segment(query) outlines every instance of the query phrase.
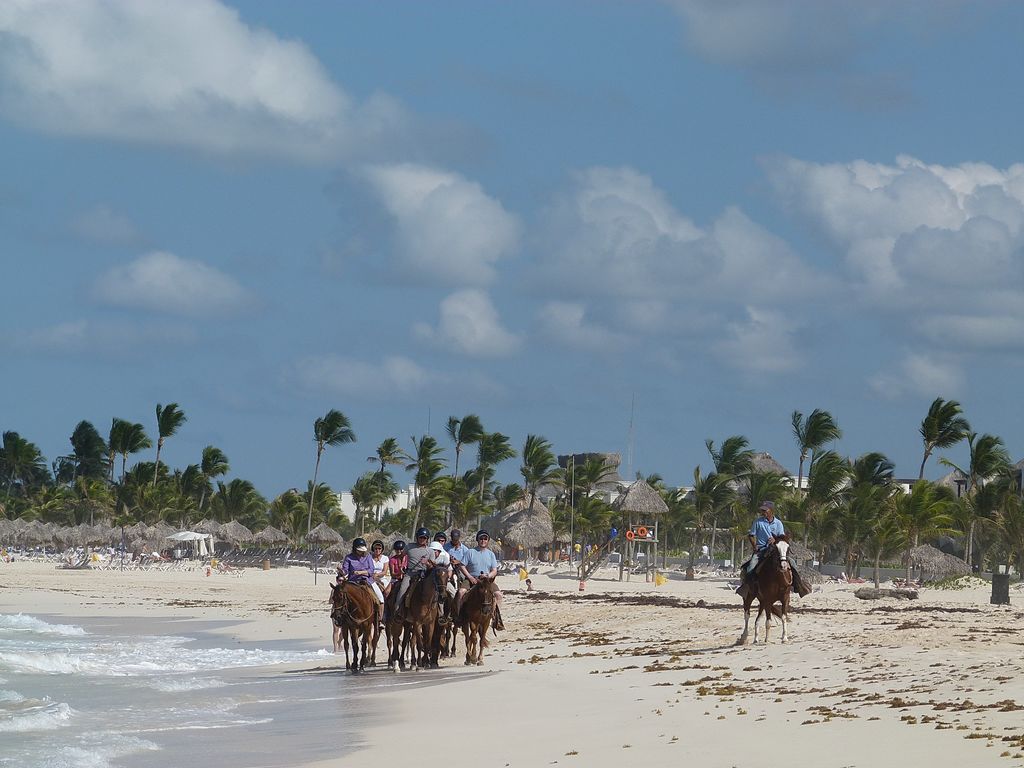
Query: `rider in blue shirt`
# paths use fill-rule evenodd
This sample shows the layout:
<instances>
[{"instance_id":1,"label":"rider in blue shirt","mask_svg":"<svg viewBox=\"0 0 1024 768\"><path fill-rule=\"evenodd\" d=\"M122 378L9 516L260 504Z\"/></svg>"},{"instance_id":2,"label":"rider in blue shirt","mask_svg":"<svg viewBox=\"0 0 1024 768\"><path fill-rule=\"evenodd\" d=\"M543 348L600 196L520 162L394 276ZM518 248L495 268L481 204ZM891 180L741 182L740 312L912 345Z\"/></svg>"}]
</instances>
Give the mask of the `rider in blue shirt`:
<instances>
[{"instance_id":1,"label":"rider in blue shirt","mask_svg":"<svg viewBox=\"0 0 1024 768\"><path fill-rule=\"evenodd\" d=\"M775 517L775 507L774 502L765 500L759 507L761 514L754 522L748 534L748 538L754 551L750 559L741 568L742 582L736 592L743 596L749 588L749 581L766 549L780 538L786 534L782 521ZM794 567L790 564L793 577L793 590L803 597L811 591L800 579Z\"/></svg>"}]
</instances>

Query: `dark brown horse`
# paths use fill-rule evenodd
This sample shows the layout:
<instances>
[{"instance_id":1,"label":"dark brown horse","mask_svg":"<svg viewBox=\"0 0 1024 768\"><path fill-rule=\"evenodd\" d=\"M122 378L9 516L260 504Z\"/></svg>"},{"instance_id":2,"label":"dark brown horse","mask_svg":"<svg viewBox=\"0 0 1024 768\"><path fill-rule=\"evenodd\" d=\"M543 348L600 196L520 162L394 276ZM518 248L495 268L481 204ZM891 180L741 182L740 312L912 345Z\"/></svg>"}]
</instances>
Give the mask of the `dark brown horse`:
<instances>
[{"instance_id":1,"label":"dark brown horse","mask_svg":"<svg viewBox=\"0 0 1024 768\"><path fill-rule=\"evenodd\" d=\"M342 582L332 587L331 603L332 607L331 616L335 626L341 628L344 643L347 669L355 673L365 669L368 657L368 646L372 643L375 649L377 638L377 603L373 594L368 587L347 582ZM349 661L349 642L352 646L352 661Z\"/></svg>"},{"instance_id":2,"label":"dark brown horse","mask_svg":"<svg viewBox=\"0 0 1024 768\"><path fill-rule=\"evenodd\" d=\"M768 633L773 614L781 619L782 627L781 643L787 642L787 622L793 582L793 575L788 559L789 540L787 535L783 535L775 543L768 546L764 553L754 578L749 583L750 587L744 598L744 616L745 620L743 632L736 644L745 644L748 638L749 620L752 602L756 598L759 604L759 610L755 620L753 643L757 645L758 629L762 614L766 616L763 642L768 643Z\"/></svg>"},{"instance_id":3,"label":"dark brown horse","mask_svg":"<svg viewBox=\"0 0 1024 768\"><path fill-rule=\"evenodd\" d=\"M407 603L404 607L397 606L388 624L389 646L389 668L397 664L404 671L406 652L411 652L411 664L414 668L427 667L437 668L440 651L440 636L438 621L440 615L439 598L443 589L442 583L446 577L446 571L429 571L411 585L406 596Z\"/></svg>"},{"instance_id":4,"label":"dark brown horse","mask_svg":"<svg viewBox=\"0 0 1024 768\"><path fill-rule=\"evenodd\" d=\"M467 649L465 665L483 665L483 653L488 644L487 633L492 626L495 618L495 596L496 586L493 580L485 577L480 577L475 585L467 591L462 601L459 619L464 635Z\"/></svg>"}]
</instances>

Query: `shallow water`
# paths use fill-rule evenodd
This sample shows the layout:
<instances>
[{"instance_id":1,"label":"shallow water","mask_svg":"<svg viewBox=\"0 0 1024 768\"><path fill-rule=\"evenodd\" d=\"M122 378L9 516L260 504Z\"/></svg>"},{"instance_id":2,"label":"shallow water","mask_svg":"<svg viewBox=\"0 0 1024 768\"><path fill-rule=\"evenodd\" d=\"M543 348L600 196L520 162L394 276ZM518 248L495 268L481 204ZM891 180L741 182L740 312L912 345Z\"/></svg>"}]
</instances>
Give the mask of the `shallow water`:
<instances>
[{"instance_id":1,"label":"shallow water","mask_svg":"<svg viewBox=\"0 0 1024 768\"><path fill-rule=\"evenodd\" d=\"M138 622L154 634L135 635L103 623L62 624L29 615L0 615L0 766L99 768L106 766L162 766L196 761L217 766L287 766L344 754L359 744L360 724L375 713L368 692L379 686L418 684L422 681L400 678L381 670L354 679L343 672L343 661L325 651L283 645L238 643L204 632L201 624Z\"/></svg>"}]
</instances>

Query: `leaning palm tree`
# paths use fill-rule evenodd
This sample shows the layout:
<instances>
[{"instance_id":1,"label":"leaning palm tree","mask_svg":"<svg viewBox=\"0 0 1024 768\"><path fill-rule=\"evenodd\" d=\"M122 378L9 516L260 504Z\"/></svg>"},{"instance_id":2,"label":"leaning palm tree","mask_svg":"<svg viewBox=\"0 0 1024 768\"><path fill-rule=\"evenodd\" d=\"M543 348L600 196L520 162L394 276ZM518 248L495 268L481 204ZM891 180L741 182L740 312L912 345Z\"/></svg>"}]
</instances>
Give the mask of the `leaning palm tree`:
<instances>
[{"instance_id":1,"label":"leaning palm tree","mask_svg":"<svg viewBox=\"0 0 1024 768\"><path fill-rule=\"evenodd\" d=\"M460 419L454 416L449 417L445 430L454 444L456 459L452 476L457 478L461 451L464 445L477 443L481 440L485 433L480 418L474 414L469 414Z\"/></svg>"},{"instance_id":2,"label":"leaning palm tree","mask_svg":"<svg viewBox=\"0 0 1024 768\"><path fill-rule=\"evenodd\" d=\"M926 462L936 448L949 448L966 438L970 432L970 423L961 415L962 411L961 405L955 400L946 401L939 397L933 401L919 429L924 445L924 453L918 478L923 480Z\"/></svg>"},{"instance_id":3,"label":"leaning palm tree","mask_svg":"<svg viewBox=\"0 0 1024 768\"><path fill-rule=\"evenodd\" d=\"M24 497L28 495L28 487L46 475L46 464L42 454L36 445L22 437L16 431L5 431L3 435L3 442L0 448L0 476L6 479L6 494L9 499L13 485L17 483Z\"/></svg>"},{"instance_id":4,"label":"leaning palm tree","mask_svg":"<svg viewBox=\"0 0 1024 768\"><path fill-rule=\"evenodd\" d=\"M484 501L485 490L488 484L489 476L494 467L504 461L513 458L517 455L515 449L510 446L508 437L500 432L484 434L479 441L478 450L479 498L481 506Z\"/></svg>"},{"instance_id":5,"label":"leaning palm tree","mask_svg":"<svg viewBox=\"0 0 1024 768\"><path fill-rule=\"evenodd\" d=\"M445 468L445 463L441 456L443 450L438 444L436 439L429 435L424 435L418 439L411 437L413 451L409 463L405 466L406 471L413 472L413 497L414 521L412 530L417 529L423 516L425 491L434 485Z\"/></svg>"},{"instance_id":6,"label":"leaning palm tree","mask_svg":"<svg viewBox=\"0 0 1024 768\"><path fill-rule=\"evenodd\" d=\"M897 494L892 497L892 510L899 519L906 536L906 578L909 582L911 574L911 550L919 545L922 538L928 538L948 532L953 522L949 514L953 501L948 490L925 480L918 480L912 487L910 492Z\"/></svg>"},{"instance_id":7,"label":"leaning palm tree","mask_svg":"<svg viewBox=\"0 0 1024 768\"><path fill-rule=\"evenodd\" d=\"M225 475L230 469L229 460L225 453L215 446L209 445L203 449L200 468L203 481L198 507L199 511L202 512L210 483L214 478Z\"/></svg>"},{"instance_id":8,"label":"leaning palm tree","mask_svg":"<svg viewBox=\"0 0 1024 768\"><path fill-rule=\"evenodd\" d=\"M96 429L90 422L82 420L76 427L70 438L73 450L75 471L72 481L78 477L101 478L107 474L107 456L108 446Z\"/></svg>"},{"instance_id":9,"label":"leaning palm tree","mask_svg":"<svg viewBox=\"0 0 1024 768\"><path fill-rule=\"evenodd\" d=\"M130 455L152 447L152 442L146 434L145 429L142 424L128 422L115 418L112 424L110 435L111 439L109 445L109 449L122 457L122 468L121 479L123 484L125 478L127 458Z\"/></svg>"},{"instance_id":10,"label":"leaning palm tree","mask_svg":"<svg viewBox=\"0 0 1024 768\"><path fill-rule=\"evenodd\" d=\"M705 440L705 445L711 457L715 467L715 474L722 476L739 477L750 471L753 453L748 447L748 439L740 435L735 435L726 438L722 443L720 448L716 448L714 441L710 439Z\"/></svg>"},{"instance_id":11,"label":"leaning palm tree","mask_svg":"<svg viewBox=\"0 0 1024 768\"><path fill-rule=\"evenodd\" d=\"M558 467L549 442L542 437L535 435L528 435L521 453L522 459L521 474L524 480L526 490L530 494L528 510L532 510L534 505L539 487L545 484L559 482L562 477L562 472Z\"/></svg>"},{"instance_id":12,"label":"leaning palm tree","mask_svg":"<svg viewBox=\"0 0 1024 768\"><path fill-rule=\"evenodd\" d=\"M377 448L375 454L367 458L367 462L379 464L379 469L377 473L378 483L382 488L390 483L390 476L386 469L390 465L402 465L411 458L399 446L398 439L388 436ZM382 504L388 499L382 499L377 508L377 520L380 520Z\"/></svg>"},{"instance_id":13,"label":"leaning palm tree","mask_svg":"<svg viewBox=\"0 0 1024 768\"><path fill-rule=\"evenodd\" d=\"M335 446L356 441L356 437L346 416L340 410L332 409L323 417L316 419L314 423L314 440L317 446L316 462L312 485L316 486L319 466L323 452L329 446ZM313 506L313 494L311 494L307 519L307 535L311 529Z\"/></svg>"},{"instance_id":14,"label":"leaning palm tree","mask_svg":"<svg viewBox=\"0 0 1024 768\"><path fill-rule=\"evenodd\" d=\"M841 438L842 432L829 412L819 409L815 409L805 419L802 413L794 410L791 417L793 432L800 451L797 489L802 489L803 469L804 463L808 456L816 452L827 443Z\"/></svg>"},{"instance_id":15,"label":"leaning palm tree","mask_svg":"<svg viewBox=\"0 0 1024 768\"><path fill-rule=\"evenodd\" d=\"M966 469L961 468L946 458L939 459L941 463L959 471L967 478L967 496L975 495L987 481L1008 473L1011 465L1010 457L1000 437L989 434L978 435L972 432L967 437L969 452L969 461ZM973 547L975 530L979 515L973 515L968 527L965 557L970 564L973 558ZM975 504L976 509L982 509Z\"/></svg>"},{"instance_id":16,"label":"leaning palm tree","mask_svg":"<svg viewBox=\"0 0 1024 768\"><path fill-rule=\"evenodd\" d=\"M152 485L156 485L159 470L161 450L166 438L173 436L187 420L185 413L180 409L177 403L170 403L165 406L156 404L156 415L158 431L157 451Z\"/></svg>"}]
</instances>

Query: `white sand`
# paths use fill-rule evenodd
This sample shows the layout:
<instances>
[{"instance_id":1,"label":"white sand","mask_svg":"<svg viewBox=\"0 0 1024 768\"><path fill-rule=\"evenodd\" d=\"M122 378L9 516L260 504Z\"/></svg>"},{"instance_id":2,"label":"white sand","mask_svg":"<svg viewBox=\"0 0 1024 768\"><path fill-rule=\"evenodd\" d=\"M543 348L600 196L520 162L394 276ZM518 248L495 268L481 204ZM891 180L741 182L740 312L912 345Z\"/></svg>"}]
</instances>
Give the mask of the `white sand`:
<instances>
[{"instance_id":1,"label":"white sand","mask_svg":"<svg viewBox=\"0 0 1024 768\"><path fill-rule=\"evenodd\" d=\"M443 662L456 679L436 687L386 689L379 700L395 717L372 728L359 760L403 756L415 740L449 766L635 765L768 766L1024 766L1024 703L1023 591L1011 590L1014 607L990 607L985 586L962 591L924 590L919 602L859 601L848 586L828 586L794 605L790 645L780 645L777 624L769 646L733 646L743 622L738 599L723 580L671 581L659 588L640 580L622 584L609 578L588 581L582 598L575 581L564 574L533 574L535 594L525 594L517 577L502 577L507 627L487 652L484 680L458 659ZM44 564L0 564L0 612L71 617L154 617L238 622L219 631L245 641L288 640L300 647L329 647L325 578L316 588L307 570L245 571L242 577L193 573L60 571ZM627 605L615 596L676 598L709 606ZM408 672L394 678L429 680L432 672ZM318 765L356 764L349 758Z\"/></svg>"}]
</instances>

